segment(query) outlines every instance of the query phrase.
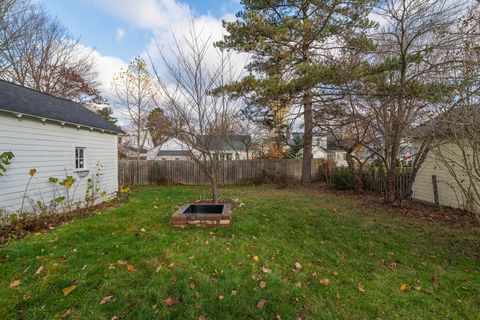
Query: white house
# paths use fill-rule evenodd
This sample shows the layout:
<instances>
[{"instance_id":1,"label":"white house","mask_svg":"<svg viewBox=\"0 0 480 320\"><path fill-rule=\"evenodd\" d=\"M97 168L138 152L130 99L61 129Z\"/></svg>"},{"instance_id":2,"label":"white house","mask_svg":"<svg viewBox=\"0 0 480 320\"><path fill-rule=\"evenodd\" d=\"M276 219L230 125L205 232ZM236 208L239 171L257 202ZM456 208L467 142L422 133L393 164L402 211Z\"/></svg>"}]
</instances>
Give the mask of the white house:
<instances>
[{"instance_id":1,"label":"white house","mask_svg":"<svg viewBox=\"0 0 480 320\"><path fill-rule=\"evenodd\" d=\"M162 144L155 147L149 150L147 154L147 160L187 160L191 159L189 150L185 143L176 138L171 138Z\"/></svg>"},{"instance_id":2,"label":"white house","mask_svg":"<svg viewBox=\"0 0 480 320\"><path fill-rule=\"evenodd\" d=\"M13 212L19 211L24 202L24 211L38 211L38 204L50 205L55 197L63 196L79 204L95 189L97 202L113 195L118 189L117 156L117 135L122 132L119 128L105 120L95 113L74 102L58 98L4 81L0 80L0 154L13 151L14 159L0 178L0 211ZM61 181L69 177L76 180L66 194L66 188L55 181ZM34 168L36 172L32 177L29 173ZM95 188L90 188L93 181Z\"/></svg>"},{"instance_id":3,"label":"white house","mask_svg":"<svg viewBox=\"0 0 480 320\"><path fill-rule=\"evenodd\" d=\"M202 135L197 137L197 144L202 148L206 148L218 160L246 160L251 158L253 151L253 143L251 137L247 135Z\"/></svg>"}]
</instances>

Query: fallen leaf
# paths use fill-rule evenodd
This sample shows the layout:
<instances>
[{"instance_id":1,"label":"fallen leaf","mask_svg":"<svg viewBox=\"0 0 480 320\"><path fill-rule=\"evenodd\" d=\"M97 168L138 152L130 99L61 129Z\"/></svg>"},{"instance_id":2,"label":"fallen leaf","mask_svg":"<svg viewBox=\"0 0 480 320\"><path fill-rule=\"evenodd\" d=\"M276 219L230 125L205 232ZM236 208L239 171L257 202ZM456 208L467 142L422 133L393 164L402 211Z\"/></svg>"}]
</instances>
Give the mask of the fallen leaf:
<instances>
[{"instance_id":1,"label":"fallen leaf","mask_svg":"<svg viewBox=\"0 0 480 320\"><path fill-rule=\"evenodd\" d=\"M421 291L421 286L414 286L414 289L417 291Z\"/></svg>"},{"instance_id":2,"label":"fallen leaf","mask_svg":"<svg viewBox=\"0 0 480 320\"><path fill-rule=\"evenodd\" d=\"M258 256L254 256L253 259L256 263L257 262L259 261L259 257Z\"/></svg>"},{"instance_id":3,"label":"fallen leaf","mask_svg":"<svg viewBox=\"0 0 480 320\"><path fill-rule=\"evenodd\" d=\"M261 289L262 288L265 288L266 287L266 283L264 281L260 281L259 285Z\"/></svg>"},{"instance_id":4,"label":"fallen leaf","mask_svg":"<svg viewBox=\"0 0 480 320\"><path fill-rule=\"evenodd\" d=\"M87 267L87 265L84 265L81 270L85 270Z\"/></svg>"},{"instance_id":5,"label":"fallen leaf","mask_svg":"<svg viewBox=\"0 0 480 320\"><path fill-rule=\"evenodd\" d=\"M63 291L64 296L68 296L77 286L78 285L72 285L72 286L64 288Z\"/></svg>"},{"instance_id":6,"label":"fallen leaf","mask_svg":"<svg viewBox=\"0 0 480 320\"><path fill-rule=\"evenodd\" d=\"M202 315L200 316L199 316L198 320L206 320L206 317Z\"/></svg>"},{"instance_id":7,"label":"fallen leaf","mask_svg":"<svg viewBox=\"0 0 480 320\"><path fill-rule=\"evenodd\" d=\"M365 292L365 288L364 284L359 283L357 286L358 290L363 293Z\"/></svg>"},{"instance_id":8,"label":"fallen leaf","mask_svg":"<svg viewBox=\"0 0 480 320\"><path fill-rule=\"evenodd\" d=\"M193 289L197 288L196 287L196 284L193 282L190 283L190 288Z\"/></svg>"},{"instance_id":9,"label":"fallen leaf","mask_svg":"<svg viewBox=\"0 0 480 320\"><path fill-rule=\"evenodd\" d=\"M146 232L145 228L141 228L140 231L142 232Z\"/></svg>"},{"instance_id":10,"label":"fallen leaf","mask_svg":"<svg viewBox=\"0 0 480 320\"><path fill-rule=\"evenodd\" d=\"M325 279L321 279L320 282L321 285L326 286L330 284L330 280L327 278L323 278Z\"/></svg>"},{"instance_id":11,"label":"fallen leaf","mask_svg":"<svg viewBox=\"0 0 480 320\"><path fill-rule=\"evenodd\" d=\"M106 304L108 302L112 302L116 301L116 297L115 299L114 297L110 295L108 296L103 297L101 301L100 302L101 305Z\"/></svg>"},{"instance_id":12,"label":"fallen leaf","mask_svg":"<svg viewBox=\"0 0 480 320\"><path fill-rule=\"evenodd\" d=\"M302 266L298 261L296 262L295 263L295 269L301 269L302 267Z\"/></svg>"},{"instance_id":13,"label":"fallen leaf","mask_svg":"<svg viewBox=\"0 0 480 320\"><path fill-rule=\"evenodd\" d=\"M35 273L36 274L38 275L42 273L44 269L44 267L42 266L40 266Z\"/></svg>"},{"instance_id":14,"label":"fallen leaf","mask_svg":"<svg viewBox=\"0 0 480 320\"><path fill-rule=\"evenodd\" d=\"M118 260L117 263L121 265L126 265L129 263L127 261L123 260Z\"/></svg>"},{"instance_id":15,"label":"fallen leaf","mask_svg":"<svg viewBox=\"0 0 480 320\"><path fill-rule=\"evenodd\" d=\"M173 262L169 264L168 267L169 269L173 269L174 267L174 263Z\"/></svg>"},{"instance_id":16,"label":"fallen leaf","mask_svg":"<svg viewBox=\"0 0 480 320\"><path fill-rule=\"evenodd\" d=\"M71 312L71 309L66 310L62 315L61 318L64 319L70 316Z\"/></svg>"},{"instance_id":17,"label":"fallen leaf","mask_svg":"<svg viewBox=\"0 0 480 320\"><path fill-rule=\"evenodd\" d=\"M393 270L397 268L397 264L395 262L391 262L388 266L389 269Z\"/></svg>"},{"instance_id":18,"label":"fallen leaf","mask_svg":"<svg viewBox=\"0 0 480 320\"><path fill-rule=\"evenodd\" d=\"M136 271L136 268L132 265L128 264L130 265L127 265L127 270L130 271Z\"/></svg>"},{"instance_id":19,"label":"fallen leaf","mask_svg":"<svg viewBox=\"0 0 480 320\"><path fill-rule=\"evenodd\" d=\"M408 289L408 285L404 283L404 284L401 285L399 289L401 290L399 291L403 291L402 292L407 290Z\"/></svg>"},{"instance_id":20,"label":"fallen leaf","mask_svg":"<svg viewBox=\"0 0 480 320\"><path fill-rule=\"evenodd\" d=\"M162 266L159 266L157 267L155 272L157 273L161 270Z\"/></svg>"},{"instance_id":21,"label":"fallen leaf","mask_svg":"<svg viewBox=\"0 0 480 320\"><path fill-rule=\"evenodd\" d=\"M119 320L121 319L117 316L114 316L110 319L113 320Z\"/></svg>"},{"instance_id":22,"label":"fallen leaf","mask_svg":"<svg viewBox=\"0 0 480 320\"><path fill-rule=\"evenodd\" d=\"M224 300L224 296L222 295L221 295L217 298L221 301Z\"/></svg>"},{"instance_id":23,"label":"fallen leaf","mask_svg":"<svg viewBox=\"0 0 480 320\"><path fill-rule=\"evenodd\" d=\"M22 283L21 280L13 280L10 284L10 288L14 288L18 286Z\"/></svg>"},{"instance_id":24,"label":"fallen leaf","mask_svg":"<svg viewBox=\"0 0 480 320\"><path fill-rule=\"evenodd\" d=\"M257 304L257 308L262 309L263 309L264 305L266 304L266 300L265 299L261 299Z\"/></svg>"},{"instance_id":25,"label":"fallen leaf","mask_svg":"<svg viewBox=\"0 0 480 320\"><path fill-rule=\"evenodd\" d=\"M169 298L164 299L164 304L168 307L170 307L178 303L178 300L175 298L167 297Z\"/></svg>"},{"instance_id":26,"label":"fallen leaf","mask_svg":"<svg viewBox=\"0 0 480 320\"><path fill-rule=\"evenodd\" d=\"M231 296L232 294L233 296L237 295L237 291L236 290L232 290L231 292Z\"/></svg>"},{"instance_id":27,"label":"fallen leaf","mask_svg":"<svg viewBox=\"0 0 480 320\"><path fill-rule=\"evenodd\" d=\"M307 310L303 310L303 312L298 316L298 320L305 320L307 317Z\"/></svg>"},{"instance_id":28,"label":"fallen leaf","mask_svg":"<svg viewBox=\"0 0 480 320\"><path fill-rule=\"evenodd\" d=\"M272 270L267 268L263 266L262 265L261 270L263 273L271 273L272 271Z\"/></svg>"}]
</instances>

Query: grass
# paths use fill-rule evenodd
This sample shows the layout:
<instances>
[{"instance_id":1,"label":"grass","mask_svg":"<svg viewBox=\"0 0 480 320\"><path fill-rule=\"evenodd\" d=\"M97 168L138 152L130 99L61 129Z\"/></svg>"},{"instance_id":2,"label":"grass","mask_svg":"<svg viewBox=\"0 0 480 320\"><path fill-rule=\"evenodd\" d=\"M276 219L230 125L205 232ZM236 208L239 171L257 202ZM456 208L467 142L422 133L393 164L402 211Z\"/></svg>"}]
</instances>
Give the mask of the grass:
<instances>
[{"instance_id":1,"label":"grass","mask_svg":"<svg viewBox=\"0 0 480 320\"><path fill-rule=\"evenodd\" d=\"M144 187L134 191L129 204L94 216L74 221L49 232L13 242L0 250L0 319L53 319L65 316L69 319L158 319L234 319L369 319L377 318L436 319L477 319L480 312L479 227L461 227L438 222L428 222L383 212L381 207L366 206L356 199L307 189L278 189L274 187L235 187L222 189L223 198L239 198L245 205L234 210L233 225L227 229L174 229L169 226L169 217L175 206L197 198L208 190L195 187ZM77 286L66 298L61 290L77 282ZM178 304L168 307L163 302L168 297L178 299ZM127 260L137 271L130 271L117 260ZM100 305L101 298L112 295L115 300ZM21 280L20 286L9 288L13 280ZM271 269L271 273L261 273L261 266ZM256 306L263 298L266 302L262 309ZM320 284L321 279L329 279L329 285ZM41 265L45 269L39 274L34 273ZM405 291L399 290L402 284L409 285ZM295 262L301 263L301 269L295 269ZM365 287L364 293L359 290L359 284ZM262 281L267 285L263 288L259 287Z\"/></svg>"}]
</instances>

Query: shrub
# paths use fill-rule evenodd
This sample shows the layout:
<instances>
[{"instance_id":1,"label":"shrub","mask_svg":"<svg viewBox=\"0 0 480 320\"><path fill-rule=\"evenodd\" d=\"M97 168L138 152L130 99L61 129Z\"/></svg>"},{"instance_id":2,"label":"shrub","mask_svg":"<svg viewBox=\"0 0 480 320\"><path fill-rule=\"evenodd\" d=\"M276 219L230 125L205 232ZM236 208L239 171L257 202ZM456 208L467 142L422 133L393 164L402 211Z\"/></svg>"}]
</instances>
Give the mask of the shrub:
<instances>
[{"instance_id":1,"label":"shrub","mask_svg":"<svg viewBox=\"0 0 480 320\"><path fill-rule=\"evenodd\" d=\"M351 172L346 168L337 168L333 171L331 179L331 185L334 189L341 190L346 190L353 189L353 178Z\"/></svg>"},{"instance_id":2,"label":"shrub","mask_svg":"<svg viewBox=\"0 0 480 320\"><path fill-rule=\"evenodd\" d=\"M168 180L167 174L165 170L160 170L156 171L154 176L154 180L158 185L162 185L167 184Z\"/></svg>"}]
</instances>

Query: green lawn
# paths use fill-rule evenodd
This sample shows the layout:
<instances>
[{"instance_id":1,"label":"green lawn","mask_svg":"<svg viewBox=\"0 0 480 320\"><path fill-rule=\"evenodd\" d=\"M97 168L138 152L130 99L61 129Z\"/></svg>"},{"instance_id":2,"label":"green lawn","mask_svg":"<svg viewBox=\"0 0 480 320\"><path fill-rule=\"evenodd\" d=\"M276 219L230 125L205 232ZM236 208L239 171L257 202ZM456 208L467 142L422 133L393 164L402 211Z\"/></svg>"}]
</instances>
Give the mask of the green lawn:
<instances>
[{"instance_id":1,"label":"green lawn","mask_svg":"<svg viewBox=\"0 0 480 320\"><path fill-rule=\"evenodd\" d=\"M45 234L30 236L0 249L0 319L56 319L65 315L69 319L163 319L198 319L201 315L208 319L390 319L395 318L418 319L478 319L480 315L480 229L418 220L362 204L357 199L305 189L278 189L274 187L238 187L222 189L222 198L239 198L245 205L234 209L232 227L225 229L173 229L169 224L169 216L176 206L208 194L208 189L177 186L140 188L135 191L129 204L88 218L76 220ZM163 301L169 297L178 299L178 303L168 308ZM76 283L76 288L66 297L62 290ZM129 271L120 259L128 262L137 271ZM11 288L13 280L21 280L21 285ZM100 303L105 296L113 296L112 301ZM266 301L262 309L256 306L262 299ZM405 291L399 290L402 284L409 285ZM42 265L44 271L34 274ZM298 261L302 268L294 267Z\"/></svg>"}]
</instances>

